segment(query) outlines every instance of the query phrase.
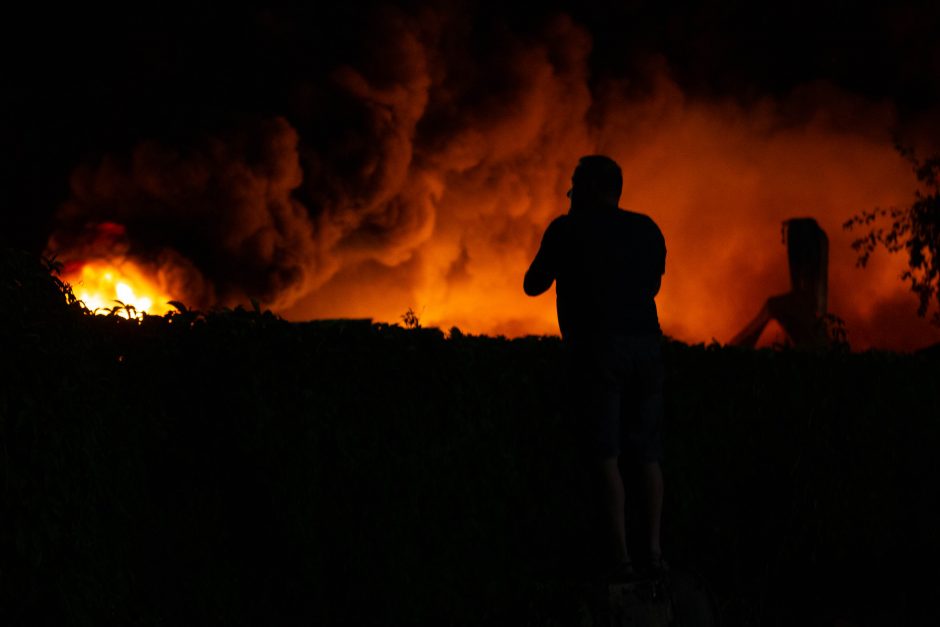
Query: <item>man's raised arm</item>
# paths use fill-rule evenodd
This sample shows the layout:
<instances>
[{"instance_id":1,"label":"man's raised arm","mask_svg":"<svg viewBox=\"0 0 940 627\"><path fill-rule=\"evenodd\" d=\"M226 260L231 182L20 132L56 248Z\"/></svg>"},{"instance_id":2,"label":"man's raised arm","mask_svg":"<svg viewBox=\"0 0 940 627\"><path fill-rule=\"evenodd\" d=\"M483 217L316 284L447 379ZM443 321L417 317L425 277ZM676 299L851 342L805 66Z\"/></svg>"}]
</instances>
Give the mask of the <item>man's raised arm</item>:
<instances>
[{"instance_id":1,"label":"man's raised arm","mask_svg":"<svg viewBox=\"0 0 940 627\"><path fill-rule=\"evenodd\" d=\"M536 255L525 275L523 287L526 294L530 296L538 296L549 289L557 276L558 242L559 221L555 219L548 227L543 236L539 250Z\"/></svg>"}]
</instances>

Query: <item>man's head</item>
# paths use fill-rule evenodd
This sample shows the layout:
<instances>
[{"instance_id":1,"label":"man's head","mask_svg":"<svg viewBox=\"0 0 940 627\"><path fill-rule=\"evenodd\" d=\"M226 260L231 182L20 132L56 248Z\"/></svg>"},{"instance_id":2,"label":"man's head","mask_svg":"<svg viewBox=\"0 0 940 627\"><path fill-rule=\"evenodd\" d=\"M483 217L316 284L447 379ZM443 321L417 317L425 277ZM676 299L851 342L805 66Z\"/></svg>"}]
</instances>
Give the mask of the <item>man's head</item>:
<instances>
[{"instance_id":1,"label":"man's head","mask_svg":"<svg viewBox=\"0 0 940 627\"><path fill-rule=\"evenodd\" d=\"M622 193L622 173L618 164L611 158L601 155L582 156L572 176L572 187L568 193L573 210L581 207L600 206L617 207Z\"/></svg>"}]
</instances>

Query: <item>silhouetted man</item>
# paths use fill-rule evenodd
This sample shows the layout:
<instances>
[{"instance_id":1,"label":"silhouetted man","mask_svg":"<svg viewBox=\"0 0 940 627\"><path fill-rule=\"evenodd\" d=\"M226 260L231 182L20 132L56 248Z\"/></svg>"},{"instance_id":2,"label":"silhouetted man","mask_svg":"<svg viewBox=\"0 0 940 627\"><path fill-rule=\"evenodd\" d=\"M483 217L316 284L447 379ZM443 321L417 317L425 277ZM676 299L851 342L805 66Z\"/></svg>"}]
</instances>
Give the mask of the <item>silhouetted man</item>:
<instances>
[{"instance_id":1,"label":"silhouetted man","mask_svg":"<svg viewBox=\"0 0 940 627\"><path fill-rule=\"evenodd\" d=\"M661 334L654 297L658 293L665 268L665 241L659 228L650 217L618 208L622 187L622 174L618 164L608 157L596 155L581 157L572 177L569 212L553 220L544 233L539 251L525 275L524 290L530 296L542 295L555 281L558 322L568 358L572 388L572 404L589 455L603 477L612 541L615 579L627 579L634 574L626 543L623 482L618 461L641 474L645 494L648 565L655 574L664 568L660 544L660 524L663 498L661 424L663 412Z\"/></svg>"}]
</instances>

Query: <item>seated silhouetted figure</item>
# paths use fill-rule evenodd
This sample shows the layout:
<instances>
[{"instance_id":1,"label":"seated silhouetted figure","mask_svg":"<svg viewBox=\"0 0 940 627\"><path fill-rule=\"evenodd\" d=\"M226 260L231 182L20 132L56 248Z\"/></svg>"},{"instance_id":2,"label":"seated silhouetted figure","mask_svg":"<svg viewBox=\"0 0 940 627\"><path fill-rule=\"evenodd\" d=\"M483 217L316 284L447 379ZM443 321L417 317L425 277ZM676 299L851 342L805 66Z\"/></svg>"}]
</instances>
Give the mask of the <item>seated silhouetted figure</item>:
<instances>
[{"instance_id":1,"label":"seated silhouetted figure","mask_svg":"<svg viewBox=\"0 0 940 627\"><path fill-rule=\"evenodd\" d=\"M820 322L827 312L828 256L828 238L813 218L790 219L784 223L792 290L784 294L770 297L755 318L730 341L732 345L754 347L768 323L773 319L778 322L792 343L797 346L814 346L826 343L825 327Z\"/></svg>"},{"instance_id":2,"label":"seated silhouetted figure","mask_svg":"<svg viewBox=\"0 0 940 627\"><path fill-rule=\"evenodd\" d=\"M621 168L610 158L598 155L582 157L573 173L569 213L556 218L546 229L539 250L524 278L524 290L530 297L545 293L555 281L557 314L569 368L571 403L585 451L604 486L612 548L610 556L616 579L628 579L634 571L627 547L625 527L625 496L619 461L640 477L645 491L646 563L655 574L664 568L660 545L660 523L663 498L661 425L663 416L661 334L655 301L665 267L666 246L660 229L650 217L618 208L622 187Z\"/></svg>"}]
</instances>

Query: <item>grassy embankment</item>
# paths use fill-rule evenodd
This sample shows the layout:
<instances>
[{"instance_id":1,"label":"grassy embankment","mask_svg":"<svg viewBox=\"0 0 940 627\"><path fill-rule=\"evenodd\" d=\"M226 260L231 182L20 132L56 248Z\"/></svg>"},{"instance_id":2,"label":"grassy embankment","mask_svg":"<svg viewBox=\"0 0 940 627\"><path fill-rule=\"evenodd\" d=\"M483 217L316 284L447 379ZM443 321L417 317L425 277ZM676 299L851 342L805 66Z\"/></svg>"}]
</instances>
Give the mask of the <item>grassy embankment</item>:
<instances>
[{"instance_id":1,"label":"grassy embankment","mask_svg":"<svg viewBox=\"0 0 940 627\"><path fill-rule=\"evenodd\" d=\"M29 257L7 252L0 267L0 336L3 346L0 403L0 624L157 625L580 624L584 602L577 588L600 538L589 480L578 464L565 415L559 341L549 338L502 339L362 324L291 324L259 312L181 313L134 322L115 317L90 317L67 305L45 270ZM940 593L935 568L940 551L937 527L940 433L940 359L926 355L744 350L668 342L665 546L674 566L702 572L717 595L726 625L829 624L838 616L864 624L914 624L935 614L929 600Z\"/></svg>"}]
</instances>

